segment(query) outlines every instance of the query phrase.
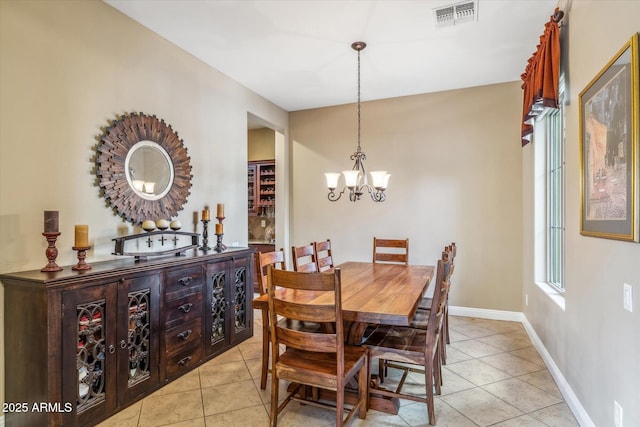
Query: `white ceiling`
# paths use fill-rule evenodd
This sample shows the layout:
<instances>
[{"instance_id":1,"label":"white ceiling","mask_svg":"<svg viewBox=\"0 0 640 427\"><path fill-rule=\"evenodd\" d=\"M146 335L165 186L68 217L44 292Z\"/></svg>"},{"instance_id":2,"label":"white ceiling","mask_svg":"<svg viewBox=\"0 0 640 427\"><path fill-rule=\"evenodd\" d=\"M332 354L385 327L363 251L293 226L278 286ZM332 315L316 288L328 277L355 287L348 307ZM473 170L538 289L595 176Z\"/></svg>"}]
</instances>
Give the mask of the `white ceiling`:
<instances>
[{"instance_id":1,"label":"white ceiling","mask_svg":"<svg viewBox=\"0 0 640 427\"><path fill-rule=\"evenodd\" d=\"M519 80L529 59L558 0L478 0L477 21L436 29L432 9L457 2L437 0L257 0L102 0L176 45L287 111L293 111L355 102L357 98L357 53L349 47L353 41L365 41L368 46L361 54L361 93L363 101L432 92Z\"/></svg>"}]
</instances>

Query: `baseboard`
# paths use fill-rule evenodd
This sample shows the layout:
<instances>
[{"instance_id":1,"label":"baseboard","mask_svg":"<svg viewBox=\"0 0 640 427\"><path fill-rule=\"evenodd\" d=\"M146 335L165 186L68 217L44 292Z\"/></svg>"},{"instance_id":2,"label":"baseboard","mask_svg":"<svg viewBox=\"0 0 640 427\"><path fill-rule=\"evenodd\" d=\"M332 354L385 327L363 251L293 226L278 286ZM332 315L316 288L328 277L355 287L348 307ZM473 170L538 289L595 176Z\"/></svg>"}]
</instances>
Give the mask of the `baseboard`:
<instances>
[{"instance_id":1,"label":"baseboard","mask_svg":"<svg viewBox=\"0 0 640 427\"><path fill-rule=\"evenodd\" d=\"M534 346L545 363L576 420L581 427L596 427L591 419L547 350L524 314L520 312L473 308L456 306L449 306L449 314L459 316L508 321L517 321L522 323Z\"/></svg>"},{"instance_id":2,"label":"baseboard","mask_svg":"<svg viewBox=\"0 0 640 427\"><path fill-rule=\"evenodd\" d=\"M472 317L496 320L511 321L523 322L524 317L522 312L502 311L503 310L484 309L454 306L449 306L449 314L457 316Z\"/></svg>"},{"instance_id":3,"label":"baseboard","mask_svg":"<svg viewBox=\"0 0 640 427\"><path fill-rule=\"evenodd\" d=\"M522 323L534 346L542 358L574 416L581 427L595 427L595 425L589 416L553 359L547 350L524 314Z\"/></svg>"}]
</instances>

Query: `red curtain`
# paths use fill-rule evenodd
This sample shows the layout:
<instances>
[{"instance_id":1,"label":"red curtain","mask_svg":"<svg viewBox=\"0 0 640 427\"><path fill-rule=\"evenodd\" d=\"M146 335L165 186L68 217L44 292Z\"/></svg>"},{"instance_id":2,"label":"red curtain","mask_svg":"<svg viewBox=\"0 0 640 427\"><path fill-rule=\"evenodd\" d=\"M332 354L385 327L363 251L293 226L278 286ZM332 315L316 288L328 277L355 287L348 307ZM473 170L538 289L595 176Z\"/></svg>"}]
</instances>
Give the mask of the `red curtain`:
<instances>
[{"instance_id":1,"label":"red curtain","mask_svg":"<svg viewBox=\"0 0 640 427\"><path fill-rule=\"evenodd\" d=\"M524 72L521 76L523 83L522 87L524 92L523 101L522 138L522 147L530 142L533 131L533 118L543 111L545 107L558 108L558 84L560 65L560 51L559 28L558 23L564 14L556 8L555 12L545 26L545 30L540 39L540 43L537 47L537 51L531 56Z\"/></svg>"}]
</instances>

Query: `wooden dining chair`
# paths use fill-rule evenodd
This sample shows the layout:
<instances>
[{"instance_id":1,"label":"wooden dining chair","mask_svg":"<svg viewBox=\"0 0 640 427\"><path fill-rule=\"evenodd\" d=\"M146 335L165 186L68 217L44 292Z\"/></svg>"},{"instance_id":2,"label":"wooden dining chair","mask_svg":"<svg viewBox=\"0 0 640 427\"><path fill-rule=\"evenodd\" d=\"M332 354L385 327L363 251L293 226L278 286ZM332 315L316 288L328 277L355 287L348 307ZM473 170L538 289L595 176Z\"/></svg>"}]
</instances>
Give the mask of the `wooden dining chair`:
<instances>
[{"instance_id":1,"label":"wooden dining chair","mask_svg":"<svg viewBox=\"0 0 640 427\"><path fill-rule=\"evenodd\" d=\"M417 310L409 326L414 328L423 329L427 329L430 316L430 311L431 307L426 304L433 304L433 300L432 297L423 297ZM439 348L440 358L442 364L446 364L447 353L446 350L448 321L447 322L448 308L448 292L447 295L447 300L445 304L443 324L443 332L440 336L441 344ZM451 250L451 246L446 247L442 253L442 260L451 262L451 266L449 272L449 287L451 284L451 277L454 270L453 259L453 255ZM386 376L386 369L384 373Z\"/></svg>"},{"instance_id":2,"label":"wooden dining chair","mask_svg":"<svg viewBox=\"0 0 640 427\"><path fill-rule=\"evenodd\" d=\"M286 270L284 250L280 249L279 251L267 252L257 252L254 254L255 260L255 267L257 274L259 288L258 289L261 296L267 293L267 266L271 265L275 268ZM262 355L261 378L261 389L266 389L267 375L270 370L269 367L270 332L268 310L264 309L262 310Z\"/></svg>"},{"instance_id":3,"label":"wooden dining chair","mask_svg":"<svg viewBox=\"0 0 640 427\"><path fill-rule=\"evenodd\" d=\"M307 273L283 271L268 267L268 298L273 359L270 417L270 426L277 426L278 416L291 400L305 401L307 387L332 390L335 394L336 426L347 425L357 413L361 419L365 419L368 403L368 359L366 347L345 345L345 341L342 310L340 269L322 273ZM335 333L315 333L290 329L288 320L319 323L335 323ZM345 408L345 387L352 379L358 382L358 396L351 404L351 411ZM296 298L306 291L329 292L333 296L322 303ZM281 404L279 398L279 380L290 381L290 391ZM313 401L314 405L334 407L320 401ZM286 346L286 350L281 354L277 350L281 346Z\"/></svg>"},{"instance_id":4,"label":"wooden dining chair","mask_svg":"<svg viewBox=\"0 0 640 427\"><path fill-rule=\"evenodd\" d=\"M267 293L267 269L269 265L277 269L286 270L284 250L280 249L279 251L255 253L255 267L258 274L259 292L262 295ZM262 309L262 325L263 323L261 378L261 389L266 389L267 375L271 371L269 367L270 345L270 336L269 317L267 309ZM326 330L334 325L323 325L312 322L296 322L290 321L290 328L306 331L314 332Z\"/></svg>"},{"instance_id":5,"label":"wooden dining chair","mask_svg":"<svg viewBox=\"0 0 640 427\"><path fill-rule=\"evenodd\" d=\"M426 323L428 320L428 314L432 302L430 297L424 296L419 304L416 315L413 320L412 325L415 327L426 328ZM453 275L455 267L454 262L457 252L457 247L455 242L453 242L449 245L445 246L443 254L447 253L451 261L451 270L450 275ZM448 310L448 298L445 307L445 313L443 331L443 338L446 344L450 344ZM446 364L446 347L443 347L443 363Z\"/></svg>"},{"instance_id":6,"label":"wooden dining chair","mask_svg":"<svg viewBox=\"0 0 640 427\"><path fill-rule=\"evenodd\" d=\"M398 263L408 265L409 259L409 239L382 239L374 237L373 240L373 263L381 262L392 263Z\"/></svg>"},{"instance_id":7,"label":"wooden dining chair","mask_svg":"<svg viewBox=\"0 0 640 427\"><path fill-rule=\"evenodd\" d=\"M325 241L313 242L314 248L317 271L322 272L329 270L334 268L334 264L332 256L332 250L330 238Z\"/></svg>"},{"instance_id":8,"label":"wooden dining chair","mask_svg":"<svg viewBox=\"0 0 640 427\"><path fill-rule=\"evenodd\" d=\"M363 345L369 349L369 362L370 366L373 359L378 359L381 364L383 360L400 363L403 365L388 363L387 367L403 369L402 378L398 381L398 385L394 390L385 388L380 385L372 386L370 392L373 394L410 400L425 403L430 424L435 426L434 392L439 395L442 382L442 375L438 348L441 342L440 338L444 316L444 312L449 286L449 278L451 266L451 261L439 260L437 270L434 293L430 310L430 316L427 329L421 329L399 326L380 325L367 340ZM405 393L402 389L409 372L424 372L425 388L425 397ZM372 378L372 383L376 384L377 380Z\"/></svg>"},{"instance_id":9,"label":"wooden dining chair","mask_svg":"<svg viewBox=\"0 0 640 427\"><path fill-rule=\"evenodd\" d=\"M308 245L302 246L293 246L292 251L293 271L310 273L311 272L317 272L317 266L314 246L312 242Z\"/></svg>"}]
</instances>

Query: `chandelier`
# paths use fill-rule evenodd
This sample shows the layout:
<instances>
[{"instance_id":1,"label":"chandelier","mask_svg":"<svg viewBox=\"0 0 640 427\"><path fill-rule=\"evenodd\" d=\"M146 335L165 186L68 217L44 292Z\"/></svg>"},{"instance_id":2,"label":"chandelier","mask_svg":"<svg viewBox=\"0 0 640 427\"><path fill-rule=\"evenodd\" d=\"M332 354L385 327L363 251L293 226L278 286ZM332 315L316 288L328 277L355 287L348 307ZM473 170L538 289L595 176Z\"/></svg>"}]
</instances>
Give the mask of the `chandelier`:
<instances>
[{"instance_id":1,"label":"chandelier","mask_svg":"<svg viewBox=\"0 0 640 427\"><path fill-rule=\"evenodd\" d=\"M360 78L360 52L366 47L366 43L362 42L355 42L350 45L358 53L357 80L358 84L357 91L357 151L349 157L355 162L353 168L342 172L345 180L345 186L337 195L335 191L338 186L338 182L341 175L340 173L325 173L327 185L329 190L328 197L329 201L336 201L340 199L343 193L347 190L349 191L349 200L353 202L358 201L365 191L369 193L372 199L376 202L383 202L386 198L385 192L390 175L385 171L374 171L370 172L371 178L371 184L369 184L364 164L366 157L365 153L361 149L360 139L361 129L360 123L361 115Z\"/></svg>"}]
</instances>

